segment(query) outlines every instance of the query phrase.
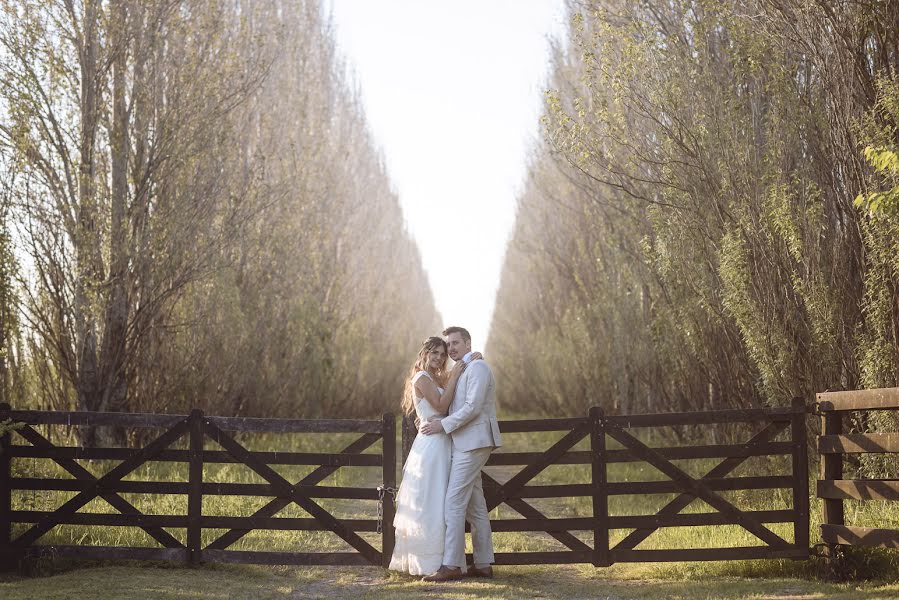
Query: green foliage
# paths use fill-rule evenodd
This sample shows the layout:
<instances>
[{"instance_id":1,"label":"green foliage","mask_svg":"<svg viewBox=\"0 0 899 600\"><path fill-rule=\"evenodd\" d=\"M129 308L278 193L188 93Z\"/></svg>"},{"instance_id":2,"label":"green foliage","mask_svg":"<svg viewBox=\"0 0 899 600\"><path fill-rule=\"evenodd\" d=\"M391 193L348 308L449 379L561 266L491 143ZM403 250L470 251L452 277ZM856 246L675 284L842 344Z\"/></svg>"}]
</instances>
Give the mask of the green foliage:
<instances>
[{"instance_id":1,"label":"green foliage","mask_svg":"<svg viewBox=\"0 0 899 600\"><path fill-rule=\"evenodd\" d=\"M18 0L3 4L0 39L0 158L4 167L3 197L10 200L9 221L19 233L15 250L29 265L15 291L0 271L0 309L14 306L27 325L27 352L16 352L15 381L29 387L21 396L32 406L95 410L184 411L197 405L213 413L294 416L373 415L399 404L404 373L423 336L439 329L438 317L417 248L404 227L400 206L372 139L352 81L347 79L322 2L261 0L247 5L203 0L62 3ZM8 238L0 234L0 258L7 258Z\"/></svg>"},{"instance_id":2,"label":"green foliage","mask_svg":"<svg viewBox=\"0 0 899 600\"><path fill-rule=\"evenodd\" d=\"M856 146L855 132L845 126L861 114L870 114L863 143L879 151L867 153L878 167L875 180L895 188L894 153L896 96L885 66L858 83L879 90L877 103L866 105L863 95L830 95L846 86L841 68L853 70L860 52L874 65L886 65L898 35L893 12L852 5L830 13L820 4L796 0L780 3L697 2L689 0L639 4L594 0L573 6L568 46L558 49L542 119L544 142L535 152L500 287L488 353L497 357L501 392L511 401L538 404L546 398L561 398L574 411L594 396L608 409L625 412L784 405L794 396L810 397L817 391L899 383L895 316L896 288L894 217L861 218L852 201L867 175L847 148ZM525 350L516 350L514 338L526 331L538 336ZM855 48L849 40L870 39L874 31L884 43ZM567 353L566 358L546 358L544 348ZM534 400L525 400L529 389L540 389Z\"/></svg>"},{"instance_id":3,"label":"green foliage","mask_svg":"<svg viewBox=\"0 0 899 600\"><path fill-rule=\"evenodd\" d=\"M19 276L19 266L15 255L13 241L10 234L10 206L12 199L5 195L0 197L0 398L11 404L16 403L23 394L22 371L18 368L21 351L21 343L18 290L16 288L16 282ZM0 154L0 162L4 156Z\"/></svg>"},{"instance_id":4,"label":"green foliage","mask_svg":"<svg viewBox=\"0 0 899 600\"><path fill-rule=\"evenodd\" d=\"M863 152L865 160L873 169L881 190L857 195L854 206L861 208L873 216L899 215L899 158L897 142L899 135L899 81L894 74L881 76L877 81L877 99L862 127L862 137L867 140Z\"/></svg>"},{"instance_id":5,"label":"green foliage","mask_svg":"<svg viewBox=\"0 0 899 600\"><path fill-rule=\"evenodd\" d=\"M856 206L862 208L871 214L885 213L892 214L899 212L899 184L887 190L858 195L854 202ZM894 151L888 148L867 146L864 150L865 159L873 168L887 180L896 181L899 177L899 155Z\"/></svg>"},{"instance_id":6,"label":"green foliage","mask_svg":"<svg viewBox=\"0 0 899 600\"><path fill-rule=\"evenodd\" d=\"M865 147L864 156L873 169L868 186L886 188L882 191L859 195L855 204L866 211L869 218L862 220L861 227L865 250L865 272L863 308L865 322L860 334L861 342L858 352L863 384L868 387L887 387L897 385L899 379L899 314L896 310L897 282L899 278L899 199L899 161L896 154L896 141L899 134L899 80L894 76L883 75L877 82L877 100L859 125L859 135Z\"/></svg>"}]
</instances>

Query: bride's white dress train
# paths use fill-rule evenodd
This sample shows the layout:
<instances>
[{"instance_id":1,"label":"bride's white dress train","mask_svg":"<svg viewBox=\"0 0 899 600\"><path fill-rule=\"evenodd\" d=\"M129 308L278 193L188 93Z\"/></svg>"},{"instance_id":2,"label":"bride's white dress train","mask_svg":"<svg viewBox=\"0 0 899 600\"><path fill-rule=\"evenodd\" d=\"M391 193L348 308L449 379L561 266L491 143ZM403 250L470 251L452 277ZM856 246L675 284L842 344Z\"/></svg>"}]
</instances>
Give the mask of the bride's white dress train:
<instances>
[{"instance_id":1,"label":"bride's white dress train","mask_svg":"<svg viewBox=\"0 0 899 600\"><path fill-rule=\"evenodd\" d=\"M419 435L415 438L403 470L403 474L397 497L397 508L394 521L395 531L395 546L389 569L415 575L430 575L440 568L443 558L445 528L444 505L451 463L451 439L447 434ZM415 398L416 413L420 422L439 414L425 398ZM418 378L430 375L422 370L413 377L413 387Z\"/></svg>"}]
</instances>

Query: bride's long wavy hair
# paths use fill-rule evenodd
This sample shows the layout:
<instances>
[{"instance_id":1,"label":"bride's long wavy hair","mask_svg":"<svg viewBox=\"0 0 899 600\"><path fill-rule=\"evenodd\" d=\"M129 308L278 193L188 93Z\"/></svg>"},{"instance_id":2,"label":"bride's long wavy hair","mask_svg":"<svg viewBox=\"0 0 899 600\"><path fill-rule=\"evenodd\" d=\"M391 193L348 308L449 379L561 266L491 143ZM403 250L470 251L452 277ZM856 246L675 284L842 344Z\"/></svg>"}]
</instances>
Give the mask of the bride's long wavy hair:
<instances>
[{"instance_id":1,"label":"bride's long wavy hair","mask_svg":"<svg viewBox=\"0 0 899 600\"><path fill-rule=\"evenodd\" d=\"M447 369L448 357L436 371L430 368L428 356L430 352L441 347L447 352L446 342L440 337L433 336L426 339L408 373L405 382L405 387L401 406L404 414L412 415L415 411L414 398L415 394L412 379L417 372L422 371L428 372L438 386L445 387L448 376Z\"/></svg>"}]
</instances>

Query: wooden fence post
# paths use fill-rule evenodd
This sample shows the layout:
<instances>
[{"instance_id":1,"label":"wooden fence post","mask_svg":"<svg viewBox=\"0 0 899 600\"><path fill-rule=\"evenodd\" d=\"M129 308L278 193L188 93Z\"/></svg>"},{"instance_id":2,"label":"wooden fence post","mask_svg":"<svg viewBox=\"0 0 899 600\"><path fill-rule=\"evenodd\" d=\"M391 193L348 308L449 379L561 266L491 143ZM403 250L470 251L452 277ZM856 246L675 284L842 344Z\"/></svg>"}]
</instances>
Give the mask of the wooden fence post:
<instances>
[{"instance_id":1,"label":"wooden fence post","mask_svg":"<svg viewBox=\"0 0 899 600\"><path fill-rule=\"evenodd\" d=\"M0 438L0 571L6 571L12 569L14 565L11 544L12 525L11 520L11 459L9 455L9 448L11 444L11 432L7 431ZM11 406L7 403L1 403L0 408L0 423L10 418Z\"/></svg>"},{"instance_id":2,"label":"wooden fence post","mask_svg":"<svg viewBox=\"0 0 899 600\"><path fill-rule=\"evenodd\" d=\"M382 566L388 569L395 544L395 532L393 522L395 514L394 495L396 488L396 421L393 413L384 413L382 423L382 458L383 462L382 471L381 510L382 557Z\"/></svg>"},{"instance_id":3,"label":"wooden fence post","mask_svg":"<svg viewBox=\"0 0 899 600\"><path fill-rule=\"evenodd\" d=\"M188 553L188 564L197 565L201 562L202 546L202 494L203 472L204 424L204 416L202 411L198 409L193 409L188 417L189 433L189 454L188 513L187 543Z\"/></svg>"},{"instance_id":4,"label":"wooden fence post","mask_svg":"<svg viewBox=\"0 0 899 600\"><path fill-rule=\"evenodd\" d=\"M607 477L607 469L605 443L604 415L601 408L594 406L589 409L591 454L591 478L594 530L594 543L592 563L597 567L606 567L611 565L609 546L609 527Z\"/></svg>"},{"instance_id":5,"label":"wooden fence post","mask_svg":"<svg viewBox=\"0 0 899 600\"><path fill-rule=\"evenodd\" d=\"M418 432L415 423L415 419L407 414L403 414L401 425L402 447L402 465L404 465Z\"/></svg>"},{"instance_id":6,"label":"wooden fence post","mask_svg":"<svg viewBox=\"0 0 899 600\"><path fill-rule=\"evenodd\" d=\"M843 476L843 453L820 453L820 476L821 480L841 480ZM843 499L823 499L823 524L845 526ZM821 435L842 435L842 427L843 413L839 411L824 411L822 415ZM832 561L836 559L835 544L825 544L825 558L829 566L833 568Z\"/></svg>"},{"instance_id":7,"label":"wooden fence post","mask_svg":"<svg viewBox=\"0 0 899 600\"><path fill-rule=\"evenodd\" d=\"M792 401L792 407L795 411L791 418L791 436L793 444L792 462L793 488L794 526L794 544L800 548L809 549L809 495L808 444L806 415L807 407L804 399L796 396Z\"/></svg>"}]
</instances>

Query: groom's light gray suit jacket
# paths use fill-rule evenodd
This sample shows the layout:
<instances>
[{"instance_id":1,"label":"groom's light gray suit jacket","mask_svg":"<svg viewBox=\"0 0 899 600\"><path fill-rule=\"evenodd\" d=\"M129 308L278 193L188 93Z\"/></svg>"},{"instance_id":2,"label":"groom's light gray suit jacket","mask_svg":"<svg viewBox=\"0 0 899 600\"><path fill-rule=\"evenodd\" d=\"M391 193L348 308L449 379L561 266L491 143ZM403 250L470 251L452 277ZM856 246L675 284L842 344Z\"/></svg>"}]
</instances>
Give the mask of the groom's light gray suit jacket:
<instances>
[{"instance_id":1,"label":"groom's light gray suit jacket","mask_svg":"<svg viewBox=\"0 0 899 600\"><path fill-rule=\"evenodd\" d=\"M484 360L476 360L471 362L460 377L456 388L456 392L447 417L443 418L441 422L444 429L451 437L455 448L462 451L468 451L480 448L501 446L501 438L496 413L496 389L495 380L491 370Z\"/></svg>"}]
</instances>

